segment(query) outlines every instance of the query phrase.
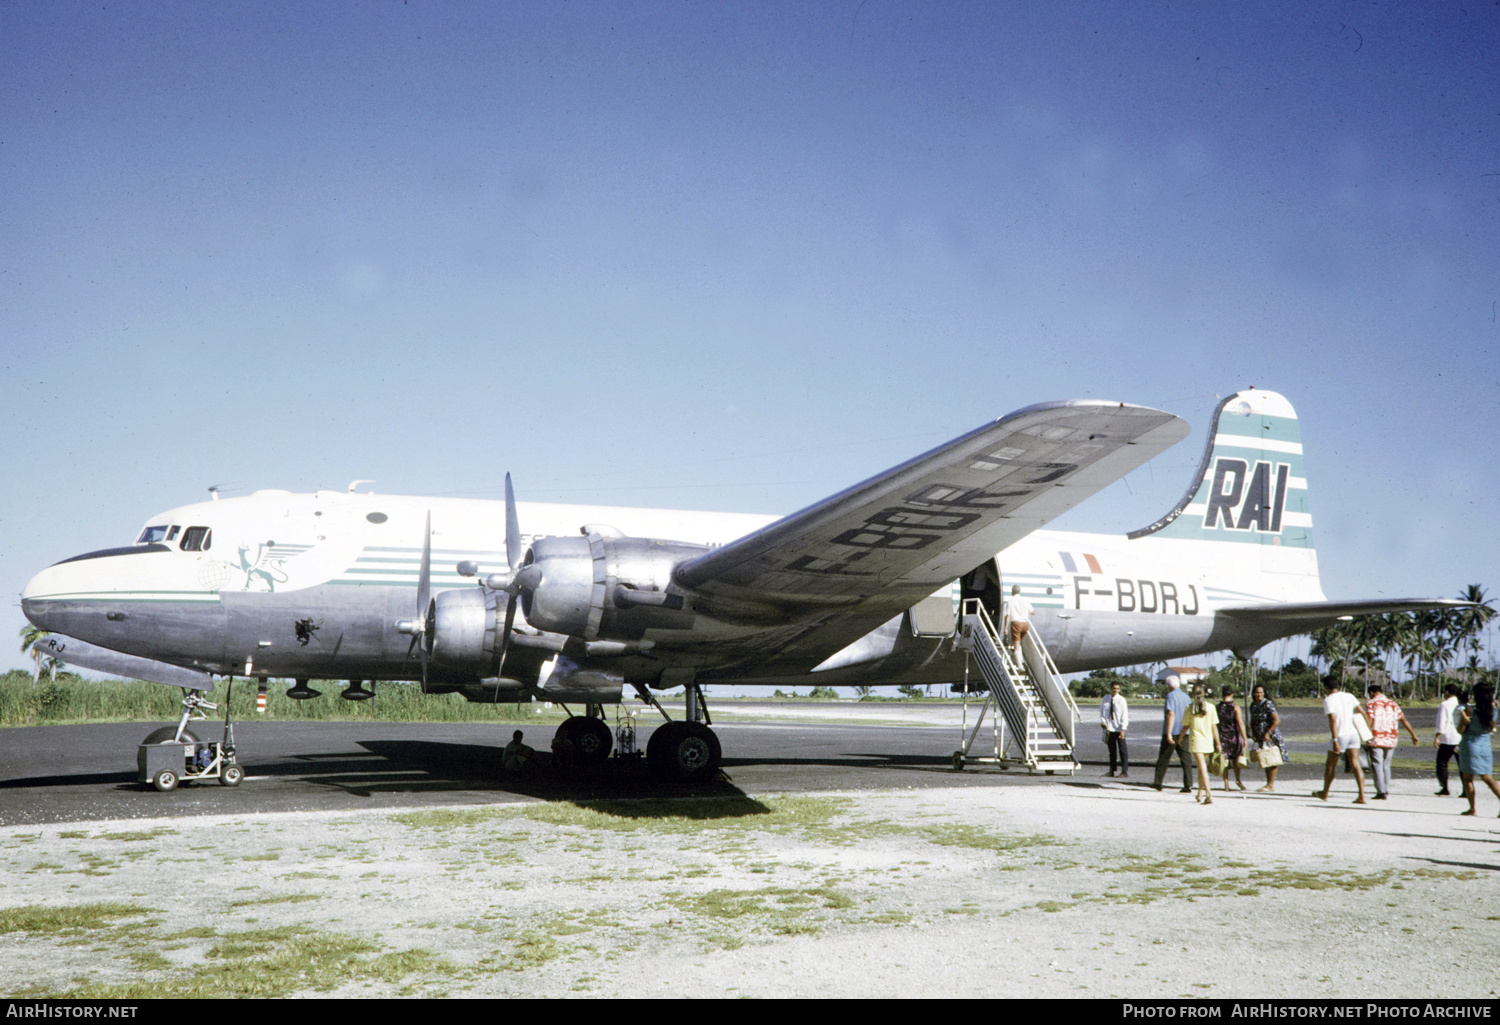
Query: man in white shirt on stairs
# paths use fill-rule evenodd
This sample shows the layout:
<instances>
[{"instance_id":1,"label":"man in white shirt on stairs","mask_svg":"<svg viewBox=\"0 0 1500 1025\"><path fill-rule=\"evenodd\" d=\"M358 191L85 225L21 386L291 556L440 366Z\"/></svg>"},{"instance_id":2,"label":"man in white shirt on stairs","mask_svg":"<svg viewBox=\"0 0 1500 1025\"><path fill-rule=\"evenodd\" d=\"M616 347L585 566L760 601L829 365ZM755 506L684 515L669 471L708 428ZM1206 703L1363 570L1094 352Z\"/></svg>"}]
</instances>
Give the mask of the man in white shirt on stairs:
<instances>
[{"instance_id":1,"label":"man in white shirt on stairs","mask_svg":"<svg viewBox=\"0 0 1500 1025\"><path fill-rule=\"evenodd\" d=\"M1019 658L1019 649L1022 639L1029 630L1029 620L1034 608L1020 593L1019 585L1013 585L1011 595L1005 600L1003 612L1005 620L1009 623L1009 633L1014 654Z\"/></svg>"}]
</instances>

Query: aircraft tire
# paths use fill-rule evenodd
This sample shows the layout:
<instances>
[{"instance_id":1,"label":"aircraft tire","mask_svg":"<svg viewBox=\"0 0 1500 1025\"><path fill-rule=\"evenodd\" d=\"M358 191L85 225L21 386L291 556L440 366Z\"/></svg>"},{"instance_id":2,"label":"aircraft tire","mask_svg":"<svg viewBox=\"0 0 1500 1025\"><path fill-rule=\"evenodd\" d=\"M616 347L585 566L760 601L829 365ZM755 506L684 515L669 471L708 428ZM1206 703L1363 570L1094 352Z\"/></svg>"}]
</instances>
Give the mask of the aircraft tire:
<instances>
[{"instance_id":1,"label":"aircraft tire","mask_svg":"<svg viewBox=\"0 0 1500 1025\"><path fill-rule=\"evenodd\" d=\"M675 720L657 728L647 743L647 758L650 768L658 778L680 782L701 782L712 778L718 772L721 756L721 746L715 733L702 723Z\"/></svg>"},{"instance_id":2,"label":"aircraft tire","mask_svg":"<svg viewBox=\"0 0 1500 1025\"><path fill-rule=\"evenodd\" d=\"M163 792L168 792L176 788L179 780L177 774L168 769L164 769L154 777L153 784L158 791Z\"/></svg>"},{"instance_id":3,"label":"aircraft tire","mask_svg":"<svg viewBox=\"0 0 1500 1025\"><path fill-rule=\"evenodd\" d=\"M231 765L224 768L220 778L221 785L232 787L237 786L243 781L244 775L243 771L238 765Z\"/></svg>"},{"instance_id":4,"label":"aircraft tire","mask_svg":"<svg viewBox=\"0 0 1500 1025\"><path fill-rule=\"evenodd\" d=\"M176 726L169 726L160 728L147 735L141 743L147 745L171 742L176 736L177 732ZM184 730L182 735L184 744L199 744L199 738L189 730Z\"/></svg>"},{"instance_id":5,"label":"aircraft tire","mask_svg":"<svg viewBox=\"0 0 1500 1025\"><path fill-rule=\"evenodd\" d=\"M953 752L952 763L954 771L962 771L965 766L965 761L963 752L960 750Z\"/></svg>"},{"instance_id":6,"label":"aircraft tire","mask_svg":"<svg viewBox=\"0 0 1500 1025\"><path fill-rule=\"evenodd\" d=\"M605 762L612 750L613 736L608 726L603 720L588 716L575 716L566 720L559 727L574 745L574 764L580 766L598 766Z\"/></svg>"}]
</instances>

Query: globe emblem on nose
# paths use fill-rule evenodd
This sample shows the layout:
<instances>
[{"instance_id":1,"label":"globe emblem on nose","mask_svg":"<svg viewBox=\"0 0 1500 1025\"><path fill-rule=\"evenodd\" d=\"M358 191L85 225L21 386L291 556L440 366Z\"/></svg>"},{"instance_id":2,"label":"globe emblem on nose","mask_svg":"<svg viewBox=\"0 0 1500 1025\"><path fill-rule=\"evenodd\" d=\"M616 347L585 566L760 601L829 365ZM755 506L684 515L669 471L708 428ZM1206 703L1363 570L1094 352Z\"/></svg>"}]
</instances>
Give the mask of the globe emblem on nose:
<instances>
[{"instance_id":1,"label":"globe emblem on nose","mask_svg":"<svg viewBox=\"0 0 1500 1025\"><path fill-rule=\"evenodd\" d=\"M235 567L223 561L212 561L206 563L199 569L198 580L205 589L216 592L226 586L233 578Z\"/></svg>"}]
</instances>

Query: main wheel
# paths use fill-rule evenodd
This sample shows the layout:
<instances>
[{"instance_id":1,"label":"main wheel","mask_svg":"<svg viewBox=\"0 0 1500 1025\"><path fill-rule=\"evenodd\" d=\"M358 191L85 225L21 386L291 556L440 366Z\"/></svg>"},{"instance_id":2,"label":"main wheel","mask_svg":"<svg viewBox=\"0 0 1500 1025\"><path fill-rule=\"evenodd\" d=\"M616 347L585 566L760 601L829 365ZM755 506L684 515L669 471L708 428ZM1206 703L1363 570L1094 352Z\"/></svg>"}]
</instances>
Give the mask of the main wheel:
<instances>
[{"instance_id":1,"label":"main wheel","mask_svg":"<svg viewBox=\"0 0 1500 1025\"><path fill-rule=\"evenodd\" d=\"M177 729L174 725L155 730L143 740L141 744L159 744L173 741L177 734ZM182 735L184 744L197 744L200 740L189 730L184 730Z\"/></svg>"},{"instance_id":2,"label":"main wheel","mask_svg":"<svg viewBox=\"0 0 1500 1025\"><path fill-rule=\"evenodd\" d=\"M574 716L564 721L559 728L574 745L574 764L578 766L595 766L603 764L611 752L613 745L613 735L607 724L602 720L589 716Z\"/></svg>"},{"instance_id":3,"label":"main wheel","mask_svg":"<svg viewBox=\"0 0 1500 1025\"><path fill-rule=\"evenodd\" d=\"M153 783L156 789L161 792L167 792L175 789L179 782L178 774L172 771L163 769L154 778Z\"/></svg>"},{"instance_id":4,"label":"main wheel","mask_svg":"<svg viewBox=\"0 0 1500 1025\"><path fill-rule=\"evenodd\" d=\"M238 786L242 781L244 777L243 771L238 765L231 765L224 768L220 777L220 781L222 785L231 787Z\"/></svg>"},{"instance_id":5,"label":"main wheel","mask_svg":"<svg viewBox=\"0 0 1500 1025\"><path fill-rule=\"evenodd\" d=\"M956 750L952 756L952 766L955 771L963 771L965 764L964 754L962 750Z\"/></svg>"},{"instance_id":6,"label":"main wheel","mask_svg":"<svg viewBox=\"0 0 1500 1025\"><path fill-rule=\"evenodd\" d=\"M701 723L675 720L657 728L648 741L647 758L652 771L660 778L686 782L699 782L712 778L718 769L721 756L720 743L715 733Z\"/></svg>"}]
</instances>

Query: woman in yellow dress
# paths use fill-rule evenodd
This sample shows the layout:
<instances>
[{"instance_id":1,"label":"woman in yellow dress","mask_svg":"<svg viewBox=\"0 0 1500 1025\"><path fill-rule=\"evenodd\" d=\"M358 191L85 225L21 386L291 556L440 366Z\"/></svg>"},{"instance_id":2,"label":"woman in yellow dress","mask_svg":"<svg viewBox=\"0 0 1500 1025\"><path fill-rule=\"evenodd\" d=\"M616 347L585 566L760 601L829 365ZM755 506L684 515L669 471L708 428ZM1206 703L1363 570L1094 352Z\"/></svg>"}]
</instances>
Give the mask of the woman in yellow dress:
<instances>
[{"instance_id":1,"label":"woman in yellow dress","mask_svg":"<svg viewBox=\"0 0 1500 1025\"><path fill-rule=\"evenodd\" d=\"M1184 715L1184 729L1189 753L1193 755L1196 764L1199 786L1198 800L1205 804L1212 804L1212 795L1205 755L1221 750L1218 732L1218 715L1212 704L1205 699L1204 685L1195 682L1191 691L1191 701Z\"/></svg>"}]
</instances>

